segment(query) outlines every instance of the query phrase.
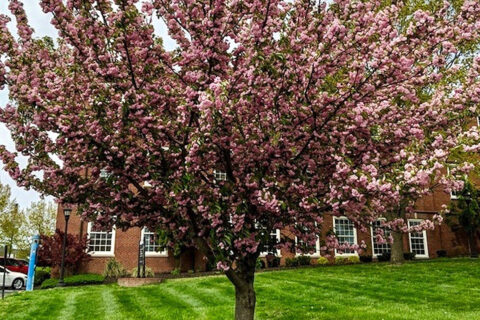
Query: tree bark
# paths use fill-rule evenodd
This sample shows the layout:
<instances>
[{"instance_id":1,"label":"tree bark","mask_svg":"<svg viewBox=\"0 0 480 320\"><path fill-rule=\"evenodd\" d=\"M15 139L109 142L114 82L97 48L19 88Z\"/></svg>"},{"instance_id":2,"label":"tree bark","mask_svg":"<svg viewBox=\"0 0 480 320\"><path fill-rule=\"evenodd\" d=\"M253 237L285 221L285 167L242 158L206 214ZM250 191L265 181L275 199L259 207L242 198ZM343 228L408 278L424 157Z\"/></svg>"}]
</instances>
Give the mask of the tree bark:
<instances>
[{"instance_id":1,"label":"tree bark","mask_svg":"<svg viewBox=\"0 0 480 320\"><path fill-rule=\"evenodd\" d=\"M245 286L239 287L235 286L236 303L235 306L235 320L253 320L254 316L256 301L256 295L254 289L253 278L251 282L246 282Z\"/></svg>"},{"instance_id":2,"label":"tree bark","mask_svg":"<svg viewBox=\"0 0 480 320\"><path fill-rule=\"evenodd\" d=\"M391 263L402 263L404 262L403 241L403 233L398 231L392 231L393 242L391 248Z\"/></svg>"},{"instance_id":3,"label":"tree bark","mask_svg":"<svg viewBox=\"0 0 480 320\"><path fill-rule=\"evenodd\" d=\"M256 256L246 257L244 261L238 263L236 269L230 269L226 271L226 275L235 287L236 302L235 307L235 320L253 320L254 318L256 301L256 296L254 288L254 280Z\"/></svg>"},{"instance_id":4,"label":"tree bark","mask_svg":"<svg viewBox=\"0 0 480 320\"><path fill-rule=\"evenodd\" d=\"M471 258L478 258L478 253L475 236L475 232L473 231L471 232L469 232L469 242Z\"/></svg>"}]
</instances>

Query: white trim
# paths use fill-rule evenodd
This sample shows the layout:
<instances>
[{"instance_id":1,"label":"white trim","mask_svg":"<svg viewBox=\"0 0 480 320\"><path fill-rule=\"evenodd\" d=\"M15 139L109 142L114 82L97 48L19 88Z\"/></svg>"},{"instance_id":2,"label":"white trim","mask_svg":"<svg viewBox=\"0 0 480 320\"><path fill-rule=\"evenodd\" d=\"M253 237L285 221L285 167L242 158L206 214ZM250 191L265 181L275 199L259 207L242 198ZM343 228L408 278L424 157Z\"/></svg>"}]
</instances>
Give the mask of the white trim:
<instances>
[{"instance_id":1,"label":"white trim","mask_svg":"<svg viewBox=\"0 0 480 320\"><path fill-rule=\"evenodd\" d=\"M424 230L422 231L423 237L423 242L425 254L423 255L416 254L415 257L416 258L429 258L428 243L427 235L426 230ZM424 220L420 219L408 219L407 223L409 228L411 227L410 221L420 222ZM409 244L410 252L412 252L411 232L409 232Z\"/></svg>"},{"instance_id":2,"label":"white trim","mask_svg":"<svg viewBox=\"0 0 480 320\"><path fill-rule=\"evenodd\" d=\"M321 257L320 243L320 239L318 235L317 234L317 239L315 245L315 251L313 254L309 253L302 253L296 252L296 256L308 256L313 258L317 258ZM297 245L297 241L298 239L295 235L295 246Z\"/></svg>"},{"instance_id":3,"label":"white trim","mask_svg":"<svg viewBox=\"0 0 480 320\"><path fill-rule=\"evenodd\" d=\"M223 171L213 170L214 181L216 182L223 181L227 181L227 173Z\"/></svg>"},{"instance_id":4,"label":"white trim","mask_svg":"<svg viewBox=\"0 0 480 320\"><path fill-rule=\"evenodd\" d=\"M371 235L372 251L372 257L376 258L380 255L378 254L376 254L374 248L375 250L374 238L375 240L375 235L373 233L373 225L370 226ZM386 218L381 218L383 217L379 218L378 217L377 221L386 221Z\"/></svg>"},{"instance_id":5,"label":"white trim","mask_svg":"<svg viewBox=\"0 0 480 320\"><path fill-rule=\"evenodd\" d=\"M277 242L278 244L281 240L281 233L280 229L276 229L275 234L276 234ZM278 249L276 251L276 257L281 257L281 251L282 250ZM259 256L260 257L266 257L268 253L269 252L261 252ZM271 232L270 237L272 234Z\"/></svg>"},{"instance_id":6,"label":"white trim","mask_svg":"<svg viewBox=\"0 0 480 320\"><path fill-rule=\"evenodd\" d=\"M456 194L455 195L451 189L450 194L450 199L453 200L458 200L459 198ZM450 175L450 166L447 165L447 175ZM465 173L464 178L467 179L467 175ZM457 190L459 191L455 191L457 192L461 192L463 190ZM454 165L453 165L451 166L456 166Z\"/></svg>"},{"instance_id":7,"label":"white trim","mask_svg":"<svg viewBox=\"0 0 480 320\"><path fill-rule=\"evenodd\" d=\"M156 252L146 251L145 252L145 257L168 257L168 249L164 249L166 250ZM140 242L144 242L144 238L146 227L145 227L141 229L141 235ZM152 233L154 232L149 232ZM144 244L145 246L145 243Z\"/></svg>"},{"instance_id":8,"label":"white trim","mask_svg":"<svg viewBox=\"0 0 480 320\"><path fill-rule=\"evenodd\" d=\"M112 233L111 245L111 249L110 251L100 252L88 251L89 254L93 257L114 257L115 255L115 247L116 229L117 228L113 227L111 233ZM88 222L87 229L87 239L90 239L90 235L92 226L92 222ZM106 233L110 233L111 232L106 232ZM90 249L90 247L86 250Z\"/></svg>"},{"instance_id":9,"label":"white trim","mask_svg":"<svg viewBox=\"0 0 480 320\"><path fill-rule=\"evenodd\" d=\"M339 253L338 254L337 249L335 249L335 256L346 256L344 257L353 256L358 256L358 252L356 251L355 251L352 253ZM347 217L343 216L338 217L334 216L333 217L333 229L335 234L336 234L336 230L335 225L336 220L349 220ZM358 243L357 236L357 232L355 227L353 224L354 238L354 242L353 244L357 245Z\"/></svg>"}]
</instances>

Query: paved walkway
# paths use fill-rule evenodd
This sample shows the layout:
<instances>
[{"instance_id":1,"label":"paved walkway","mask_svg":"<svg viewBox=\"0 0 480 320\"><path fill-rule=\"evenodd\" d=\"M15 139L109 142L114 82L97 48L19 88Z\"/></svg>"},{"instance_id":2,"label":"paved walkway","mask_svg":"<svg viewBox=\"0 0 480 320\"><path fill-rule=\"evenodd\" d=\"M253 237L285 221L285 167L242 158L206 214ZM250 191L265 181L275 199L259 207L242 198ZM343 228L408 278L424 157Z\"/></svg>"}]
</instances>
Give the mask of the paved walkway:
<instances>
[{"instance_id":1,"label":"paved walkway","mask_svg":"<svg viewBox=\"0 0 480 320\"><path fill-rule=\"evenodd\" d=\"M5 292L5 296L7 296L14 293L23 291L26 289L24 288L21 290L16 290L6 289ZM1 287L0 289L0 300L1 298Z\"/></svg>"}]
</instances>

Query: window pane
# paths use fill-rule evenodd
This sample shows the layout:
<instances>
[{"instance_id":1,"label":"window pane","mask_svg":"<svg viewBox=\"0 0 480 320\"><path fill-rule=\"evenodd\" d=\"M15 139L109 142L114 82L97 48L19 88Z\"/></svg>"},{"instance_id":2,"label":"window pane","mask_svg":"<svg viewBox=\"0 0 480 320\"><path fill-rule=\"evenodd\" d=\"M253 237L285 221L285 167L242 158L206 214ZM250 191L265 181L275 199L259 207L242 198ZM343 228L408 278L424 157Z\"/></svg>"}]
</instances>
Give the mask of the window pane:
<instances>
[{"instance_id":1,"label":"window pane","mask_svg":"<svg viewBox=\"0 0 480 320\"><path fill-rule=\"evenodd\" d=\"M376 236L378 232L378 230L382 230L383 232L383 238L386 240L390 235L390 230L388 230L383 226L382 225L382 221L380 220L376 220L372 225L372 229L373 249L373 254L376 255L380 255L384 253L390 253L391 251L391 246L388 242L380 243L378 242Z\"/></svg>"},{"instance_id":2,"label":"window pane","mask_svg":"<svg viewBox=\"0 0 480 320\"><path fill-rule=\"evenodd\" d=\"M346 243L349 244L355 244L355 240L354 223L347 219L339 219L335 218L334 220L335 224L335 231L337 239L340 245L342 245ZM343 253L353 253L356 251L349 249L345 249L347 250L343 250Z\"/></svg>"},{"instance_id":3,"label":"window pane","mask_svg":"<svg viewBox=\"0 0 480 320\"><path fill-rule=\"evenodd\" d=\"M97 252L111 252L112 248L112 240L113 234L111 230L110 232L99 230L100 229L93 226L92 225L89 235L89 247L90 251Z\"/></svg>"},{"instance_id":4,"label":"window pane","mask_svg":"<svg viewBox=\"0 0 480 320\"><path fill-rule=\"evenodd\" d=\"M425 241L424 237L424 233L423 231L421 232L412 232L410 235L410 239L411 251L417 255L426 255ZM420 224L420 221L409 221L409 223L410 227L415 226Z\"/></svg>"},{"instance_id":5,"label":"window pane","mask_svg":"<svg viewBox=\"0 0 480 320\"><path fill-rule=\"evenodd\" d=\"M160 252L162 248L161 249L160 240L158 235L156 232L152 232L145 228L144 231L144 238L143 240L146 252Z\"/></svg>"}]
</instances>

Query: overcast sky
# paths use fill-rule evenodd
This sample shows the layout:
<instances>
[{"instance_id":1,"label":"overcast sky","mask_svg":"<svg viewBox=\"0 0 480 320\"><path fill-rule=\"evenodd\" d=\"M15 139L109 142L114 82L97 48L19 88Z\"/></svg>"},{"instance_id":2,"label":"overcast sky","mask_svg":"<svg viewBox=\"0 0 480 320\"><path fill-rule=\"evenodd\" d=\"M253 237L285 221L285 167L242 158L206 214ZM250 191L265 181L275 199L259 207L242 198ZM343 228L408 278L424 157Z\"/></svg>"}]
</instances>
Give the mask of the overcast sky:
<instances>
[{"instance_id":1,"label":"overcast sky","mask_svg":"<svg viewBox=\"0 0 480 320\"><path fill-rule=\"evenodd\" d=\"M36 35L41 36L47 35L53 37L55 37L57 33L56 31L49 22L51 18L48 15L44 14L36 1L29 0L25 2L24 6L30 20L31 24L36 31ZM7 184L11 187L13 195L21 207L26 207L33 201L39 200L40 196L38 193L32 190L28 191L22 188L17 187L16 184L3 169L3 164L0 164L1 169L0 174L0 180L3 184ZM12 141L8 129L2 124L0 124L0 144L5 145L10 151L14 150ZM7 91L5 90L0 91L0 107L4 107L8 101ZM0 1L0 13L10 15L8 8L8 1L2 0L4 1ZM15 28L15 24L11 22L9 27L13 30Z\"/></svg>"},{"instance_id":2,"label":"overcast sky","mask_svg":"<svg viewBox=\"0 0 480 320\"><path fill-rule=\"evenodd\" d=\"M23 3L30 23L34 30L37 37L49 36L53 38L57 38L57 32L54 27L50 24L51 16L42 12L37 0L24 0ZM22 188L17 187L16 184L3 169L3 164L0 163L0 183L7 184L11 187L13 196L17 201L21 207L28 207L32 201L37 201L41 198L38 193L32 190L28 191ZM163 38L166 49L171 50L176 46L175 42L166 33L166 29L164 24L158 20L154 20L154 25L156 33ZM2 124L0 124L0 145L5 145L9 151L14 151L14 146L8 129ZM8 102L8 94L6 90L0 91L0 107L4 107ZM8 1L4 0L0 0L0 13L3 14L11 15L8 9ZM14 18L9 26L11 30L15 29ZM19 159L20 163L25 165L25 159Z\"/></svg>"}]
</instances>

